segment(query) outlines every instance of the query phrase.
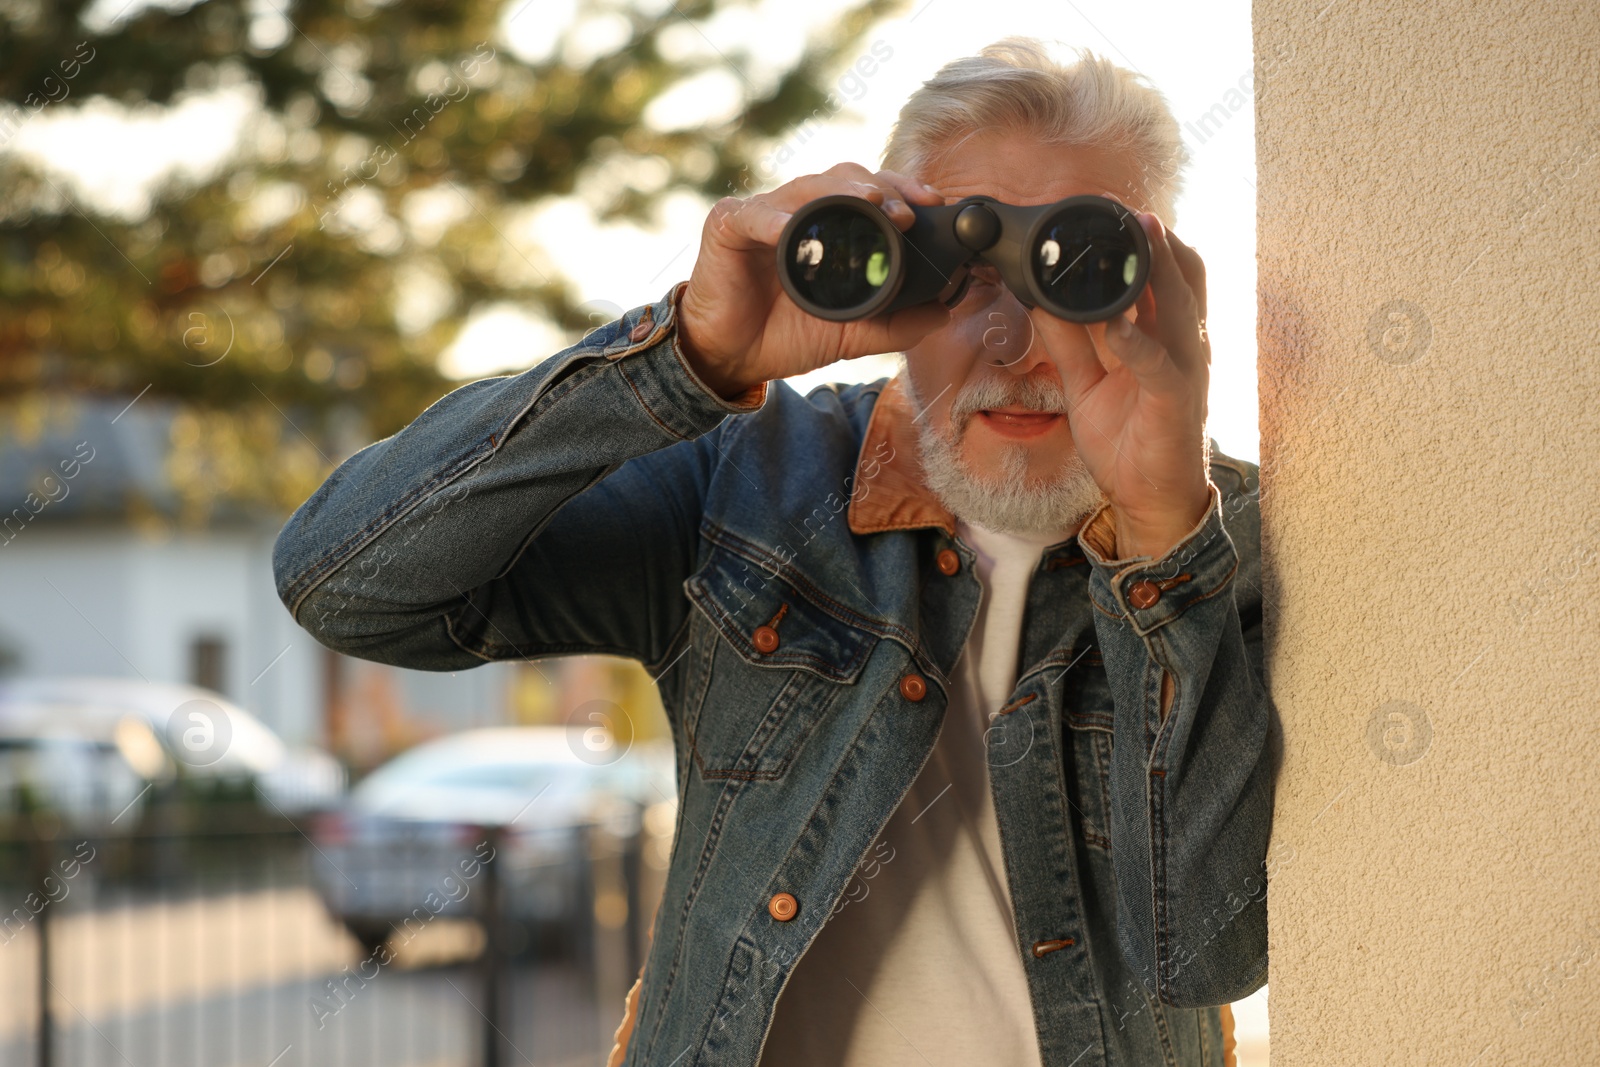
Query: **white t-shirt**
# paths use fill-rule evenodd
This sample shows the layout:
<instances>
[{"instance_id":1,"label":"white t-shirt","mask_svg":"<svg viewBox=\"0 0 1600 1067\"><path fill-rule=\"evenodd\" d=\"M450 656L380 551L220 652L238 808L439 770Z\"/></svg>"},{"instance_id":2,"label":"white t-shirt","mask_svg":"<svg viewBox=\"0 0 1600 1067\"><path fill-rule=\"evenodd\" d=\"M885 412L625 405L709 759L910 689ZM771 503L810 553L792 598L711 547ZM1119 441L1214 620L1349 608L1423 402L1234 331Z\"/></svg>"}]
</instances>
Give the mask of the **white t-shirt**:
<instances>
[{"instance_id":1,"label":"white t-shirt","mask_svg":"<svg viewBox=\"0 0 1600 1067\"><path fill-rule=\"evenodd\" d=\"M1024 966L1019 950L985 755L989 714L1008 701L1017 679L1021 623L1030 578L1044 548L1069 534L1017 536L960 523L957 532L975 550L983 594L973 630L953 674L947 716L931 755L847 887L844 902L800 959L778 1001L760 1067L888 1067L978 1063L999 1067L1036 1067L1041 1061Z\"/></svg>"}]
</instances>

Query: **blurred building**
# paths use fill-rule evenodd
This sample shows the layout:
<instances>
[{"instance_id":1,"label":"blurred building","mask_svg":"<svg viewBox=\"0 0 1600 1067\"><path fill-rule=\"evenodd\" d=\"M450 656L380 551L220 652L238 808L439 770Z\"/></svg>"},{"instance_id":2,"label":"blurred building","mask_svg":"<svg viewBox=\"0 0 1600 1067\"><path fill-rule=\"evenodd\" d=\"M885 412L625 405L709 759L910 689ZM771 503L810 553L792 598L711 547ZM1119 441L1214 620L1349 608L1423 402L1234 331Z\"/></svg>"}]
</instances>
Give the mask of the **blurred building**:
<instances>
[{"instance_id":1,"label":"blurred building","mask_svg":"<svg viewBox=\"0 0 1600 1067\"><path fill-rule=\"evenodd\" d=\"M356 660L327 651L295 624L275 594L271 550L284 516L219 495L198 515L174 478L174 430L181 415L174 406L146 398L138 401L81 400L38 420L8 419L0 429L0 672L15 676L107 676L190 683L218 691L255 714L291 744L322 745L361 769L423 738L464 727L519 722L610 721L614 729L658 737L665 730L653 686L636 664L596 657L529 664L492 664L454 674L408 671Z\"/></svg>"}]
</instances>

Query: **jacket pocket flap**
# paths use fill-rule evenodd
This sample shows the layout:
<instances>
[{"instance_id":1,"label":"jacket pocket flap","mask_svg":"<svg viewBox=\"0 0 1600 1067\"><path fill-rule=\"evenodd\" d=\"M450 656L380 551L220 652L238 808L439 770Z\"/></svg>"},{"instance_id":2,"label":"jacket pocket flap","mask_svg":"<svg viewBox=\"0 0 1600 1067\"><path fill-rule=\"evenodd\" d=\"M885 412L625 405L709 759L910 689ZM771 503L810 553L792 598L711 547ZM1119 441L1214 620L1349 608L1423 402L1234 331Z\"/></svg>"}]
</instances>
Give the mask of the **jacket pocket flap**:
<instances>
[{"instance_id":1,"label":"jacket pocket flap","mask_svg":"<svg viewBox=\"0 0 1600 1067\"><path fill-rule=\"evenodd\" d=\"M777 573L722 546L714 545L706 565L684 582L688 597L746 662L757 667L806 670L835 682L854 683L879 637L847 621L804 579L789 580L783 571ZM757 632L765 627L773 631L759 636Z\"/></svg>"}]
</instances>

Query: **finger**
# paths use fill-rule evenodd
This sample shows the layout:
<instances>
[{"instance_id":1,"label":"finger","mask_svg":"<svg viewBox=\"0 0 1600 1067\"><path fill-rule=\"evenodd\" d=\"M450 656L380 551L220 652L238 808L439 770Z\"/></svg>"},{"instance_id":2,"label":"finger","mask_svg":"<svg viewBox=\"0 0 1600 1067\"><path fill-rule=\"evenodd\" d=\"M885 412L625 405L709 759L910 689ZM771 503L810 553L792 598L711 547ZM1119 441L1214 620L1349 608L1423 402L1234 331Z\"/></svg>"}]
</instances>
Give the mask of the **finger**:
<instances>
[{"instance_id":1,"label":"finger","mask_svg":"<svg viewBox=\"0 0 1600 1067\"><path fill-rule=\"evenodd\" d=\"M1132 310L1136 311L1135 315L1129 317L1136 321L1154 322L1157 315L1156 303L1153 291L1147 284L1141 291Z\"/></svg>"},{"instance_id":2,"label":"finger","mask_svg":"<svg viewBox=\"0 0 1600 1067\"><path fill-rule=\"evenodd\" d=\"M806 175L796 178L772 191L761 195L783 211L793 211L814 199L829 195L842 194L858 196L880 202L884 199L881 190L874 199L871 185L861 179L870 177L870 172L855 176L840 172L842 168L836 167L827 173Z\"/></svg>"},{"instance_id":3,"label":"finger","mask_svg":"<svg viewBox=\"0 0 1600 1067\"><path fill-rule=\"evenodd\" d=\"M1128 369L1144 387L1166 387L1178 384L1183 379L1167 348L1161 341L1132 322L1128 313L1123 313L1097 325L1090 332L1103 350ZM1139 312L1139 324L1146 321L1145 312Z\"/></svg>"},{"instance_id":4,"label":"finger","mask_svg":"<svg viewBox=\"0 0 1600 1067\"><path fill-rule=\"evenodd\" d=\"M897 311L887 317L871 320L881 331L881 335L873 338L872 354L884 352L903 352L913 347L929 334L948 324L951 316L949 311L939 302L930 302Z\"/></svg>"},{"instance_id":5,"label":"finger","mask_svg":"<svg viewBox=\"0 0 1600 1067\"><path fill-rule=\"evenodd\" d=\"M925 205L943 205L944 195L935 187L924 183L915 177L900 172L889 170L877 171L876 179L881 183L893 186L907 202Z\"/></svg>"},{"instance_id":6,"label":"finger","mask_svg":"<svg viewBox=\"0 0 1600 1067\"><path fill-rule=\"evenodd\" d=\"M942 198L914 179L889 171L874 173L867 171L858 164L846 163L830 169L828 175L847 184L847 192L875 203L900 230L909 229L916 219L909 203L928 204L942 202Z\"/></svg>"},{"instance_id":7,"label":"finger","mask_svg":"<svg viewBox=\"0 0 1600 1067\"><path fill-rule=\"evenodd\" d=\"M896 190L888 192L875 184L870 185L842 175L810 175L797 179L772 192L744 198L726 197L716 203L707 218L705 235L727 249L750 250L760 246L775 246L794 210L822 196L844 194L865 198L883 208L890 219L904 230L915 220L911 210L896 196L891 203L885 203Z\"/></svg>"},{"instance_id":8,"label":"finger","mask_svg":"<svg viewBox=\"0 0 1600 1067\"><path fill-rule=\"evenodd\" d=\"M874 176L875 182L886 190L888 197L883 205L886 215L902 230L908 229L915 223L915 215L910 206L914 204L925 207L943 205L945 196L936 188L926 184L911 176L885 169Z\"/></svg>"},{"instance_id":9,"label":"finger","mask_svg":"<svg viewBox=\"0 0 1600 1067\"><path fill-rule=\"evenodd\" d=\"M791 212L783 211L764 195L748 198L726 197L714 204L705 224L705 237L726 248L736 250L749 250L763 246L775 246L791 216Z\"/></svg>"},{"instance_id":10,"label":"finger","mask_svg":"<svg viewBox=\"0 0 1600 1067\"><path fill-rule=\"evenodd\" d=\"M907 203L907 197L920 204L942 203L942 197L913 179L895 172L874 173L856 163L841 163L820 174L802 176L767 194L781 210L792 212L810 201L824 196L841 194L859 197L877 205L900 229L907 229L914 221L914 215Z\"/></svg>"},{"instance_id":11,"label":"finger","mask_svg":"<svg viewBox=\"0 0 1600 1067\"><path fill-rule=\"evenodd\" d=\"M906 194L902 190L899 183L889 180L857 163L845 162L830 168L822 177L845 183L855 194L883 207L898 201L903 202Z\"/></svg>"},{"instance_id":12,"label":"finger","mask_svg":"<svg viewBox=\"0 0 1600 1067\"><path fill-rule=\"evenodd\" d=\"M1036 306L1027 313L1039 340L1043 343L1064 383L1070 405L1076 407L1107 375L1107 369L1098 356L1091 329L1089 345L1084 343L1084 329L1081 325L1059 319Z\"/></svg>"},{"instance_id":13,"label":"finger","mask_svg":"<svg viewBox=\"0 0 1600 1067\"><path fill-rule=\"evenodd\" d=\"M897 202L901 201L900 191L892 185L880 182L875 174L860 164L845 161L830 168L823 176L839 182L853 194L888 210Z\"/></svg>"},{"instance_id":14,"label":"finger","mask_svg":"<svg viewBox=\"0 0 1600 1067\"><path fill-rule=\"evenodd\" d=\"M938 303L927 303L888 314L841 324L845 328L840 341L838 358L853 359L869 355L909 350L931 333L947 324L950 318L950 312Z\"/></svg>"},{"instance_id":15,"label":"finger","mask_svg":"<svg viewBox=\"0 0 1600 1067\"><path fill-rule=\"evenodd\" d=\"M1173 231L1168 230L1167 235L1176 261L1195 298L1197 305L1200 345L1204 361L1208 367L1211 363L1212 349L1209 331L1206 327L1207 303L1206 271L1204 263L1197 250L1183 242Z\"/></svg>"},{"instance_id":16,"label":"finger","mask_svg":"<svg viewBox=\"0 0 1600 1067\"><path fill-rule=\"evenodd\" d=\"M1167 236L1177 263L1196 300L1199 317L1203 320L1207 315L1206 285L1206 272L1204 263L1196 250L1182 241L1174 231L1167 230Z\"/></svg>"},{"instance_id":17,"label":"finger","mask_svg":"<svg viewBox=\"0 0 1600 1067\"><path fill-rule=\"evenodd\" d=\"M1142 310L1134 328L1162 344L1174 362L1186 369L1204 361L1199 332L1199 312L1196 298L1178 264L1164 225L1155 214L1143 213L1138 218L1145 228L1153 256L1148 285L1154 300L1154 315L1146 316Z\"/></svg>"},{"instance_id":18,"label":"finger","mask_svg":"<svg viewBox=\"0 0 1600 1067\"><path fill-rule=\"evenodd\" d=\"M942 194L935 188L924 183L914 176L907 173L886 168L875 172L855 162L842 162L824 172L824 176L832 176L898 190L914 199L925 200L942 199Z\"/></svg>"},{"instance_id":19,"label":"finger","mask_svg":"<svg viewBox=\"0 0 1600 1067\"><path fill-rule=\"evenodd\" d=\"M746 249L758 244L775 245L793 211L807 203L823 196L839 194L858 196L880 207L888 217L903 229L913 224L914 215L901 197L901 188L885 182L859 164L841 163L824 174L802 176L769 193L744 198L728 197L717 203L708 222L715 225L715 231L725 247ZM905 178L906 186L921 186Z\"/></svg>"}]
</instances>

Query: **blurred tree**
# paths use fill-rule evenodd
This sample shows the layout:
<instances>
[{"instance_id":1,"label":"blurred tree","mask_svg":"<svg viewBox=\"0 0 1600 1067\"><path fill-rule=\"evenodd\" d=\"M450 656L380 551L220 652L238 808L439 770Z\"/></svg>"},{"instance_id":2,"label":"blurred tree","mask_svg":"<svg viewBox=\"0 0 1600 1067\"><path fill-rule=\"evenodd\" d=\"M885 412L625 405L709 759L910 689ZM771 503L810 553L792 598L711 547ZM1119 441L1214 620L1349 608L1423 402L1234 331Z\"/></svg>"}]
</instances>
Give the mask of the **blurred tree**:
<instances>
[{"instance_id":1,"label":"blurred tree","mask_svg":"<svg viewBox=\"0 0 1600 1067\"><path fill-rule=\"evenodd\" d=\"M756 80L749 54L712 48L697 58L662 43L734 5L722 0L588 6L624 29L601 55L569 66L558 47L545 62L523 63L502 43L505 20L549 18L550 0L293 0L0 0L0 397L76 393L164 396L179 401L188 415L174 423L172 477L188 497L217 491L281 509L297 504L342 453L399 428L450 387L437 360L475 306L502 300L521 301L570 331L590 326L554 263L535 264L506 237L510 215L547 195L601 191L600 217L645 220L663 193L686 188L713 198L750 189L749 169L787 128L838 108L824 82L872 23L901 6L901 0L864 0L786 71ZM102 213L4 146L31 121L90 102L167 106L189 94L231 88L255 94L260 106L233 158L201 185L170 182L139 217ZM647 105L686 79L715 68L731 70L744 89L742 105L726 123L667 132L642 121ZM302 476L281 475L286 454Z\"/></svg>"}]
</instances>

